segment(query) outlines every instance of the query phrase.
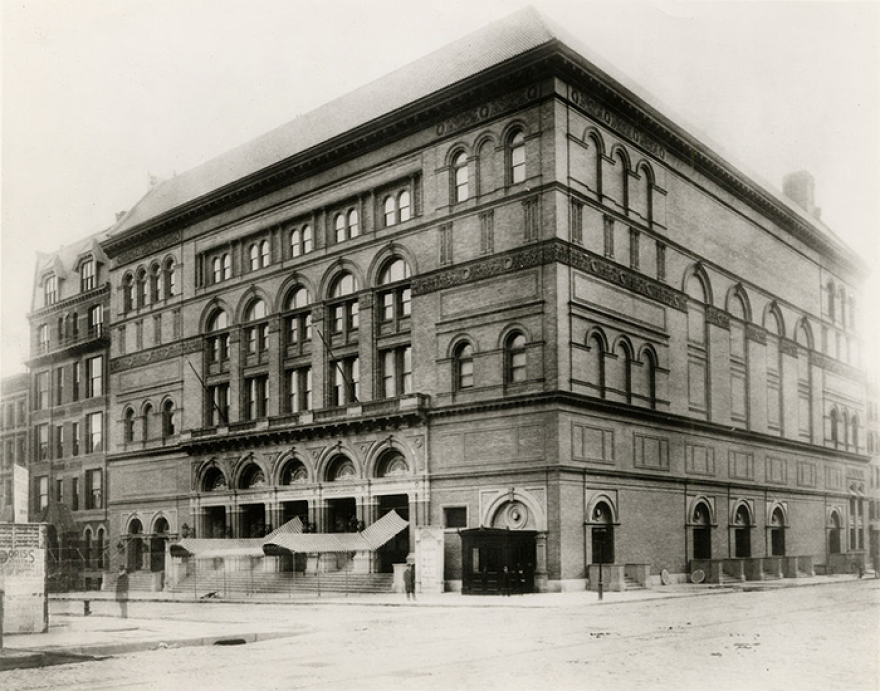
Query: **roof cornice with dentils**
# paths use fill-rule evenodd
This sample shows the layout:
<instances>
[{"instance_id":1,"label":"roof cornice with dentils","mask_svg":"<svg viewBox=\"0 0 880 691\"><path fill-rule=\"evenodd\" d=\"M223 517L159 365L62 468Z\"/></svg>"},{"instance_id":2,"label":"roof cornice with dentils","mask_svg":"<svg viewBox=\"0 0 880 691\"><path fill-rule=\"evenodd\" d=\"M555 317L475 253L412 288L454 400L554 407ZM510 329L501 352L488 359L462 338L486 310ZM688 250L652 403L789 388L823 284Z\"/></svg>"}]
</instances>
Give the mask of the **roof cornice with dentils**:
<instances>
[{"instance_id":1,"label":"roof cornice with dentils","mask_svg":"<svg viewBox=\"0 0 880 691\"><path fill-rule=\"evenodd\" d=\"M299 177L317 172L433 121L444 119L477 94L476 86L502 81L512 73L541 65L588 83L603 101L669 147L670 151L764 214L807 245L838 262L843 269L863 279L869 272L869 266L825 225L814 219L741 163L736 163L705 135L691 134L699 128L677 124L684 119L665 115L672 110L565 31L529 7L465 37L150 190L123 218L102 246L111 258L140 242L147 233L152 238L182 224L188 224L260 196ZM356 113L351 119L338 113Z\"/></svg>"}]
</instances>

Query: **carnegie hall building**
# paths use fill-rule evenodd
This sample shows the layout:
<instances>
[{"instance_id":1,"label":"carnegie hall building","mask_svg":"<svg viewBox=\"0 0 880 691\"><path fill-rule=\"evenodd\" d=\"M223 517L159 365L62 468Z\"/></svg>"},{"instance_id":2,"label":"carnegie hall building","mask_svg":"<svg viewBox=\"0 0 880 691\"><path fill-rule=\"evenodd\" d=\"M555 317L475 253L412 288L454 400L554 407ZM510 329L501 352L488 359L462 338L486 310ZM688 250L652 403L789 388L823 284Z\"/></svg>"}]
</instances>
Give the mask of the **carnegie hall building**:
<instances>
[{"instance_id":1,"label":"carnegie hall building","mask_svg":"<svg viewBox=\"0 0 880 691\"><path fill-rule=\"evenodd\" d=\"M612 583L658 584L660 580L764 578L838 571L870 558L869 505L877 484L866 446L866 385L859 334L866 265L820 221L809 174L787 176L782 194L750 176L666 115L652 99L590 61L575 40L530 9L509 17L181 175L156 185L116 223L99 245L110 291L104 319L110 334L106 386L104 507L111 561L154 572L166 569L167 542L183 537L255 537L297 517L321 534L368 526L393 509L410 527L375 553L369 568L381 573L414 551L418 526L444 526L446 588L475 591L504 566L521 569L538 592L594 587L600 561Z\"/></svg>"}]
</instances>

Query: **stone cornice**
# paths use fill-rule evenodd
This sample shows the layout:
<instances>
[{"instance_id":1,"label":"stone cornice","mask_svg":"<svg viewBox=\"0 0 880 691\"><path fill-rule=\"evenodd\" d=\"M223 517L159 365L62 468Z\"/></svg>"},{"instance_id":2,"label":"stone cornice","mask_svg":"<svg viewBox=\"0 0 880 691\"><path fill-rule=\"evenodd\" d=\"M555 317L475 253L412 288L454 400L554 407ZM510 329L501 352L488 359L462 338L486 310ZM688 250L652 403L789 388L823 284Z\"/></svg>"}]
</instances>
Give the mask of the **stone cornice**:
<instances>
[{"instance_id":1,"label":"stone cornice","mask_svg":"<svg viewBox=\"0 0 880 691\"><path fill-rule=\"evenodd\" d=\"M105 283L93 289L59 301L51 305L43 307L33 311L27 315L30 321L39 321L57 312L63 312L74 306L100 298L100 297L109 296L109 283Z\"/></svg>"}]
</instances>

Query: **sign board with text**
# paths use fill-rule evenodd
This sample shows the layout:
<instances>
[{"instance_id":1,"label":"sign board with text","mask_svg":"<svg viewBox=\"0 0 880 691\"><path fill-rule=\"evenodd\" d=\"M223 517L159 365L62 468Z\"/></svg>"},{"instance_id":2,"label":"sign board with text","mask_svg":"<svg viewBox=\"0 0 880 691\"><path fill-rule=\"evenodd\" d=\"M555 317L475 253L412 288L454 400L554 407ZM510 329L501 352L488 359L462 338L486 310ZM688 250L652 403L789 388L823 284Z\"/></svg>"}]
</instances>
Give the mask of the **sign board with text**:
<instances>
[{"instance_id":1,"label":"sign board with text","mask_svg":"<svg viewBox=\"0 0 880 691\"><path fill-rule=\"evenodd\" d=\"M420 526L415 529L415 537L416 575L421 593L442 593L444 589L444 530L442 526Z\"/></svg>"},{"instance_id":2,"label":"sign board with text","mask_svg":"<svg viewBox=\"0 0 880 691\"><path fill-rule=\"evenodd\" d=\"M0 590L4 592L3 615L3 633L8 634L45 632L48 628L48 616L46 584L47 540L47 525L30 523L0 523Z\"/></svg>"}]
</instances>

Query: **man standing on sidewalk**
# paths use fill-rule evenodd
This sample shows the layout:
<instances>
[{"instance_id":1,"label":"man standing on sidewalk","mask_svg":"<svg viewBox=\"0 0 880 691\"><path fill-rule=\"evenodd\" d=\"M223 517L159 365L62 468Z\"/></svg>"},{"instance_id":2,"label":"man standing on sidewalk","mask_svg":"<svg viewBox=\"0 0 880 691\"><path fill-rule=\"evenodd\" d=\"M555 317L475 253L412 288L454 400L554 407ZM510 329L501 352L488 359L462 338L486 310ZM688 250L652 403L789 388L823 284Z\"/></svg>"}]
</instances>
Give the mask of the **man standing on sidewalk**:
<instances>
[{"instance_id":1,"label":"man standing on sidewalk","mask_svg":"<svg viewBox=\"0 0 880 691\"><path fill-rule=\"evenodd\" d=\"M121 618L127 618L127 606L129 583L129 578L125 567L121 565L117 576L116 587L116 599L119 604Z\"/></svg>"}]
</instances>

